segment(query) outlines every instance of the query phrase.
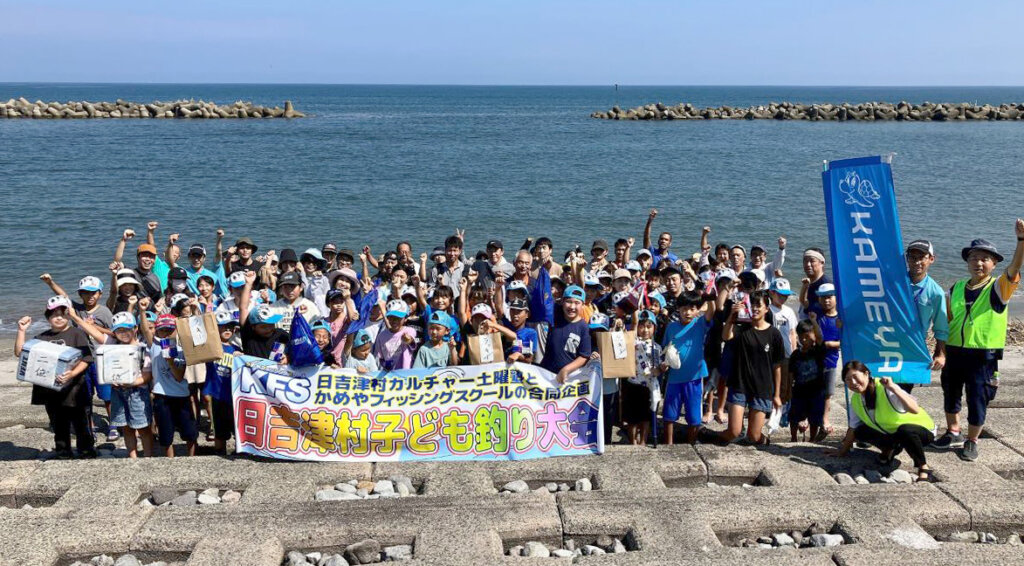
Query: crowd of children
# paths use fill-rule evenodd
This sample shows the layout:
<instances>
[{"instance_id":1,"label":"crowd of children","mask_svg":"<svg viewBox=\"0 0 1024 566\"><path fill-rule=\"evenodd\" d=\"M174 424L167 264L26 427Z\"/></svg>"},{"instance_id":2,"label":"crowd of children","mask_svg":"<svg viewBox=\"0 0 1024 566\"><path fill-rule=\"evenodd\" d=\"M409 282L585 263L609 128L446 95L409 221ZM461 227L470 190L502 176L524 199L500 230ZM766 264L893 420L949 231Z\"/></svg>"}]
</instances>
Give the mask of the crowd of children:
<instances>
[{"instance_id":1,"label":"crowd of children","mask_svg":"<svg viewBox=\"0 0 1024 566\"><path fill-rule=\"evenodd\" d=\"M816 442L832 433L828 407L842 368L836 288L825 274L824 251L811 247L802 254L802 282L797 298L784 274L787 241L779 237L777 247L709 244L710 227L704 227L693 254L675 254L669 231L650 238L657 210L650 211L639 249L632 238L593 241L588 259L578 245L557 261L549 238L529 239L507 257L503 242L491 239L477 254L468 257L464 233L458 230L432 251L415 256L408 241L379 256L365 246L358 252L329 243L297 253L289 248L260 254L255 241L243 237L224 250L224 231L218 229L213 259L203 244L190 244L182 259L177 234L169 235L161 257L156 246L157 222L148 225L146 242L136 247L134 267L121 260L134 231L124 230L110 266L109 289L92 274L79 281L76 301L47 273L40 277L55 293L44 310L49 329L35 337L81 349L83 360L58 379L65 387L57 392L35 386L32 402L47 407L59 457L71 457L70 432L74 428L80 457L96 455L90 420L93 394L105 402L109 420L108 441L123 437L130 456L156 451L172 457L175 432L194 454L203 411L210 417L207 438L221 452L232 435L231 372L233 355L240 353L286 363L290 328L296 315L309 322L326 364L362 373L473 363L471 337L486 335L500 343L506 361L541 365L563 382L576 370L598 359L595 333L612 330L636 330L636 377L604 381L605 441L612 442L612 424L621 426L629 443L676 442L678 420L686 423L678 438L688 441L730 442L746 432L746 441L765 445L764 425L774 411L787 418L792 441L807 430ZM213 312L216 316L225 357L205 365L187 366L171 340L177 317ZM135 382L111 387L96 384L93 353L100 344L139 345L145 355ZM930 243L919 241L910 245L912 282L921 285L933 254ZM937 339L936 368L944 362L945 303L932 301L928 324ZM15 352L21 352L31 317L20 320ZM713 420L728 425L714 434L702 426Z\"/></svg>"}]
</instances>

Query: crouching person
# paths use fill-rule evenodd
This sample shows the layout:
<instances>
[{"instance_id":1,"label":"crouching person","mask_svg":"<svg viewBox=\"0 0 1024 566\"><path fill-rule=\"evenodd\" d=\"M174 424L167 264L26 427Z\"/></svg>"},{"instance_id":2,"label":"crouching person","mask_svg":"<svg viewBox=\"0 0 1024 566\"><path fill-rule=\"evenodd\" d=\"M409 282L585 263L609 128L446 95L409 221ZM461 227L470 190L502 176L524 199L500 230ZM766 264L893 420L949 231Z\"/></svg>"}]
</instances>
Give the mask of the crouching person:
<instances>
[{"instance_id":1,"label":"crouching person","mask_svg":"<svg viewBox=\"0 0 1024 566\"><path fill-rule=\"evenodd\" d=\"M932 472L927 463L923 448L934 440L935 425L930 417L912 396L887 377L873 378L868 367L859 361L852 361L844 364L842 376L849 391L850 426L837 456L844 456L849 452L855 441L864 442L878 447L881 451L878 462L882 467L891 465L896 455L905 450L918 470L918 481L932 481Z\"/></svg>"}]
</instances>

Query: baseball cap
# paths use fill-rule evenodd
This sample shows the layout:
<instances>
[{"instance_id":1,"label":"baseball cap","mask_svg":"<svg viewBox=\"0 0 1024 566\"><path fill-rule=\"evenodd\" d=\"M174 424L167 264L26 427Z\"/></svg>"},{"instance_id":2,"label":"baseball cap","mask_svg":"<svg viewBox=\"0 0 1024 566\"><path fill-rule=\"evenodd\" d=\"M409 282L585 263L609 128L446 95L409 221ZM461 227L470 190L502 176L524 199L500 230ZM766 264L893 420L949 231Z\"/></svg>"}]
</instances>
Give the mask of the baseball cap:
<instances>
[{"instance_id":1,"label":"baseball cap","mask_svg":"<svg viewBox=\"0 0 1024 566\"><path fill-rule=\"evenodd\" d=\"M591 316L589 323L589 329L600 329L607 330L609 329L608 318L605 314L598 312L594 312Z\"/></svg>"},{"instance_id":2,"label":"baseball cap","mask_svg":"<svg viewBox=\"0 0 1024 566\"><path fill-rule=\"evenodd\" d=\"M249 322L253 324L275 324L280 321L283 317L280 313L275 312L269 305L259 305L251 310L249 317Z\"/></svg>"},{"instance_id":3,"label":"baseball cap","mask_svg":"<svg viewBox=\"0 0 1024 566\"><path fill-rule=\"evenodd\" d=\"M157 255L157 251L155 246L151 244L146 243L138 246L136 254L139 255L144 253L148 253L153 255Z\"/></svg>"},{"instance_id":4,"label":"baseball cap","mask_svg":"<svg viewBox=\"0 0 1024 566\"><path fill-rule=\"evenodd\" d=\"M449 326L450 316L445 313L441 311L433 311L429 319L429 324L433 324L445 326L447 329Z\"/></svg>"},{"instance_id":5,"label":"baseball cap","mask_svg":"<svg viewBox=\"0 0 1024 566\"><path fill-rule=\"evenodd\" d=\"M488 319L494 320L494 315L492 310L490 306L484 303L479 303L472 308L471 314L471 318L477 315L481 315Z\"/></svg>"},{"instance_id":6,"label":"baseball cap","mask_svg":"<svg viewBox=\"0 0 1024 566\"><path fill-rule=\"evenodd\" d=\"M145 311L145 317L148 322L155 323L157 319L158 315L153 311Z\"/></svg>"},{"instance_id":7,"label":"baseball cap","mask_svg":"<svg viewBox=\"0 0 1024 566\"><path fill-rule=\"evenodd\" d=\"M530 310L529 302L525 299L520 298L518 299L513 299L509 304L509 310Z\"/></svg>"},{"instance_id":8,"label":"baseball cap","mask_svg":"<svg viewBox=\"0 0 1024 566\"><path fill-rule=\"evenodd\" d=\"M176 329L176 320L174 315L168 314L163 314L158 316L156 320L155 325L156 330L169 329Z\"/></svg>"},{"instance_id":9,"label":"baseball cap","mask_svg":"<svg viewBox=\"0 0 1024 566\"><path fill-rule=\"evenodd\" d=\"M966 261L971 251L978 250L987 252L993 255L998 263L999 262L1003 261L1004 257L998 253L997 248L990 242L984 239L976 239L971 242L970 246L962 249L962 258Z\"/></svg>"},{"instance_id":10,"label":"baseball cap","mask_svg":"<svg viewBox=\"0 0 1024 566\"><path fill-rule=\"evenodd\" d=\"M446 252L444 248L439 246L433 249L430 255L431 259L441 256L442 258L446 256Z\"/></svg>"},{"instance_id":11,"label":"baseball cap","mask_svg":"<svg viewBox=\"0 0 1024 566\"><path fill-rule=\"evenodd\" d=\"M284 248L278 255L278 259L279 263L292 262L298 263L298 258L294 249L288 248Z\"/></svg>"},{"instance_id":12,"label":"baseball cap","mask_svg":"<svg viewBox=\"0 0 1024 566\"><path fill-rule=\"evenodd\" d=\"M408 315L408 305L402 299L394 299L387 302L386 307L386 316L404 318Z\"/></svg>"},{"instance_id":13,"label":"baseball cap","mask_svg":"<svg viewBox=\"0 0 1024 566\"><path fill-rule=\"evenodd\" d=\"M637 253L636 256L638 259L642 256L652 257L653 259L653 256L649 249L645 248L641 248Z\"/></svg>"},{"instance_id":14,"label":"baseball cap","mask_svg":"<svg viewBox=\"0 0 1024 566\"><path fill-rule=\"evenodd\" d=\"M650 293L648 296L649 300L656 302L663 308L666 307L667 303L664 297L661 293Z\"/></svg>"},{"instance_id":15,"label":"baseball cap","mask_svg":"<svg viewBox=\"0 0 1024 566\"><path fill-rule=\"evenodd\" d=\"M103 290L103 285L99 278L92 276L86 276L79 281L78 290L81 291L87 291L91 292Z\"/></svg>"},{"instance_id":16,"label":"baseball cap","mask_svg":"<svg viewBox=\"0 0 1024 566\"><path fill-rule=\"evenodd\" d=\"M507 291L521 291L528 292L528 288L526 284L521 281L517 280L513 280L506 286Z\"/></svg>"},{"instance_id":17,"label":"baseball cap","mask_svg":"<svg viewBox=\"0 0 1024 566\"><path fill-rule=\"evenodd\" d=\"M502 249L503 251L503 246L502 241L494 239L496 240L492 240L488 241L486 247L489 249Z\"/></svg>"},{"instance_id":18,"label":"baseball cap","mask_svg":"<svg viewBox=\"0 0 1024 566\"><path fill-rule=\"evenodd\" d=\"M911 250L917 250L921 251L930 255L934 255L934 249L930 240L920 239L911 242L907 247L906 251L908 252Z\"/></svg>"},{"instance_id":19,"label":"baseball cap","mask_svg":"<svg viewBox=\"0 0 1024 566\"><path fill-rule=\"evenodd\" d=\"M762 252L766 252L767 251L765 247L761 245L756 244L752 246L750 250L751 254L752 254L759 250Z\"/></svg>"},{"instance_id":20,"label":"baseball cap","mask_svg":"<svg viewBox=\"0 0 1024 566\"><path fill-rule=\"evenodd\" d=\"M137 324L135 318L130 312L120 312L113 315L111 330L136 328Z\"/></svg>"},{"instance_id":21,"label":"baseball cap","mask_svg":"<svg viewBox=\"0 0 1024 566\"><path fill-rule=\"evenodd\" d=\"M245 286L245 273L242 271L236 271L229 276L228 281L229 286L233 288L239 288Z\"/></svg>"},{"instance_id":22,"label":"baseball cap","mask_svg":"<svg viewBox=\"0 0 1024 566\"><path fill-rule=\"evenodd\" d=\"M596 275L590 274L586 274L584 277L584 287L603 287Z\"/></svg>"},{"instance_id":23,"label":"baseball cap","mask_svg":"<svg viewBox=\"0 0 1024 566\"><path fill-rule=\"evenodd\" d=\"M716 276L716 280L719 279L725 279L735 281L740 281L739 277L734 270L730 268L719 270Z\"/></svg>"},{"instance_id":24,"label":"baseball cap","mask_svg":"<svg viewBox=\"0 0 1024 566\"><path fill-rule=\"evenodd\" d=\"M360 330L356 332L353 338L353 348L358 348L366 345L372 343L371 337L368 331L364 329L360 329Z\"/></svg>"},{"instance_id":25,"label":"baseball cap","mask_svg":"<svg viewBox=\"0 0 1024 566\"><path fill-rule=\"evenodd\" d=\"M323 245L321 249L321 254L333 253L337 255L338 249L335 243L328 242Z\"/></svg>"},{"instance_id":26,"label":"baseball cap","mask_svg":"<svg viewBox=\"0 0 1024 566\"><path fill-rule=\"evenodd\" d=\"M233 313L229 311L217 311L215 315L218 326L238 325L238 322Z\"/></svg>"},{"instance_id":27,"label":"baseball cap","mask_svg":"<svg viewBox=\"0 0 1024 566\"><path fill-rule=\"evenodd\" d=\"M617 305L621 302L626 299L631 295L629 290L619 292L615 293L612 297L613 304Z\"/></svg>"},{"instance_id":28,"label":"baseball cap","mask_svg":"<svg viewBox=\"0 0 1024 566\"><path fill-rule=\"evenodd\" d=\"M608 251L608 245L606 241L602 239L599 239L594 241L591 247L591 251L598 249L604 251Z\"/></svg>"},{"instance_id":29,"label":"baseball cap","mask_svg":"<svg viewBox=\"0 0 1024 566\"><path fill-rule=\"evenodd\" d=\"M314 331L318 329L322 329L330 332L331 330L329 323L323 319L317 319L310 327L311 330Z\"/></svg>"},{"instance_id":30,"label":"baseball cap","mask_svg":"<svg viewBox=\"0 0 1024 566\"><path fill-rule=\"evenodd\" d=\"M169 303L169 307L172 309L176 308L180 303L189 301L189 296L183 293L178 293L171 296Z\"/></svg>"},{"instance_id":31,"label":"baseball cap","mask_svg":"<svg viewBox=\"0 0 1024 566\"><path fill-rule=\"evenodd\" d=\"M791 288L790 284L788 280L784 278L777 278L772 281L769 290L777 293L781 295L788 296L792 294Z\"/></svg>"},{"instance_id":32,"label":"baseball cap","mask_svg":"<svg viewBox=\"0 0 1024 566\"><path fill-rule=\"evenodd\" d=\"M730 251L737 248L743 251L745 256L747 252L746 248L743 245L739 244L735 244L730 247Z\"/></svg>"},{"instance_id":33,"label":"baseball cap","mask_svg":"<svg viewBox=\"0 0 1024 566\"><path fill-rule=\"evenodd\" d=\"M206 249L201 243L195 243L190 246L186 255L191 256L196 255L203 256L207 255Z\"/></svg>"},{"instance_id":34,"label":"baseball cap","mask_svg":"<svg viewBox=\"0 0 1024 566\"><path fill-rule=\"evenodd\" d=\"M583 302L586 298L584 290L580 287L576 285L571 285L565 289L563 293L563 299L574 299Z\"/></svg>"},{"instance_id":35,"label":"baseball cap","mask_svg":"<svg viewBox=\"0 0 1024 566\"><path fill-rule=\"evenodd\" d=\"M259 249L254 243L252 239L248 237L242 237L237 240L235 244L236 248L240 247L244 245L252 248L254 253Z\"/></svg>"},{"instance_id":36,"label":"baseball cap","mask_svg":"<svg viewBox=\"0 0 1024 566\"><path fill-rule=\"evenodd\" d=\"M409 296L414 298L418 297L416 288L410 285L407 285L402 288L401 295L399 295L403 298Z\"/></svg>"},{"instance_id":37,"label":"baseball cap","mask_svg":"<svg viewBox=\"0 0 1024 566\"><path fill-rule=\"evenodd\" d=\"M651 322L656 323L657 321L656 317L653 311L648 310L644 310L639 313L638 319L641 322L647 321Z\"/></svg>"},{"instance_id":38,"label":"baseball cap","mask_svg":"<svg viewBox=\"0 0 1024 566\"><path fill-rule=\"evenodd\" d=\"M325 303L329 304L336 299L344 298L344 294L342 290L338 289L331 289L326 292L325 298Z\"/></svg>"},{"instance_id":39,"label":"baseball cap","mask_svg":"<svg viewBox=\"0 0 1024 566\"><path fill-rule=\"evenodd\" d=\"M180 267L174 267L169 270L167 277L168 280L188 280L188 275L184 268Z\"/></svg>"},{"instance_id":40,"label":"baseball cap","mask_svg":"<svg viewBox=\"0 0 1024 566\"><path fill-rule=\"evenodd\" d=\"M614 278L612 274L604 270L599 270L601 271L597 274L597 278L600 282L600 280L613 280Z\"/></svg>"},{"instance_id":41,"label":"baseball cap","mask_svg":"<svg viewBox=\"0 0 1024 566\"><path fill-rule=\"evenodd\" d=\"M638 272L643 271L638 261L634 260L630 260L627 264L626 269L630 272Z\"/></svg>"},{"instance_id":42,"label":"baseball cap","mask_svg":"<svg viewBox=\"0 0 1024 566\"><path fill-rule=\"evenodd\" d=\"M820 285L817 291L817 297L830 296L836 296L836 289L833 283L825 283Z\"/></svg>"},{"instance_id":43,"label":"baseball cap","mask_svg":"<svg viewBox=\"0 0 1024 566\"><path fill-rule=\"evenodd\" d=\"M48 299L46 309L48 311L54 310L63 307L69 309L72 307L70 300L66 296L62 295L56 295Z\"/></svg>"},{"instance_id":44,"label":"baseball cap","mask_svg":"<svg viewBox=\"0 0 1024 566\"><path fill-rule=\"evenodd\" d=\"M621 279L619 278L631 279L632 275L628 269L619 268L614 271L613 275L613 279ZM639 265L637 265L637 270L639 270Z\"/></svg>"},{"instance_id":45,"label":"baseball cap","mask_svg":"<svg viewBox=\"0 0 1024 566\"><path fill-rule=\"evenodd\" d=\"M126 268L118 271L116 275L116 284L118 288L125 284L133 284L141 287L141 284L136 277L134 271Z\"/></svg>"},{"instance_id":46,"label":"baseball cap","mask_svg":"<svg viewBox=\"0 0 1024 566\"><path fill-rule=\"evenodd\" d=\"M279 288L285 285L301 285L302 281L301 276L296 272L288 272L281 275L278 279L276 287Z\"/></svg>"}]
</instances>

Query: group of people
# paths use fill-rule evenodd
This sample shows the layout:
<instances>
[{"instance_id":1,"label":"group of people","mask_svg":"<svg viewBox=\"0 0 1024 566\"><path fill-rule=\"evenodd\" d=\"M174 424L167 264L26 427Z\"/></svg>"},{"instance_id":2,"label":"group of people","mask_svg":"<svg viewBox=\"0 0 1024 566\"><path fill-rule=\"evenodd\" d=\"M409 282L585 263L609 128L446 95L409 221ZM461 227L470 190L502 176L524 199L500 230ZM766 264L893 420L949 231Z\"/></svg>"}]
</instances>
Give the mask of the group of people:
<instances>
[{"instance_id":1,"label":"group of people","mask_svg":"<svg viewBox=\"0 0 1024 566\"><path fill-rule=\"evenodd\" d=\"M657 210L650 210L638 249L633 238L594 241L587 256L578 244L557 261L550 238L529 239L507 255L502 241L491 239L473 257L467 256L464 232L458 230L435 249L417 256L407 241L378 256L367 245L357 252L329 242L317 248L260 252L254 240L244 237L224 249L224 230L217 230L212 262L203 243L180 247L178 234L170 234L160 255L156 246L157 221L148 224L146 241L136 248L134 267L123 262L124 250L136 233L125 229L115 251L106 288L98 276L83 276L73 297L47 273L40 277L53 291L44 312L49 328L35 337L81 349L82 360L59 378L60 391L34 386L32 401L47 408L59 457L72 457L70 434L74 430L80 457L96 455L90 420L93 394L106 402L109 441L123 436L130 456L153 453L155 440L172 457L175 431L194 453L201 413L209 415L208 439L221 451L233 432L230 376L233 356L239 353L288 363L289 329L297 316L309 323L326 364L362 373L473 363L468 338L485 333L500 342L506 361L540 365L564 382L589 363L600 363L594 333L628 329L636 332L636 377L603 380L605 443L612 442L612 424L625 429L627 441L642 445L660 433L663 441L730 442L744 434L749 443L768 444L763 425L774 411L788 421L792 442L805 432L816 442L832 434L829 406L838 384L845 383L850 393L850 426L839 453L861 440L881 447L884 460L905 449L925 478L929 474L922 447L959 448L964 459L975 460L987 405L995 394L1007 325L1007 304L1018 284L1024 253L1024 221L1016 220L1017 249L1004 272L994 273L1003 258L992 243L977 239L962 251L970 276L946 291L927 274L936 254L928 240L912 241L906 251L908 274L923 331L934 336L933 369L941 369L947 430L935 441L930 419L912 398L911 387L873 378L860 361L840 359L842 327L835 286L825 273L825 253L817 247L803 250L799 291L784 275L788 241L780 237L775 245L709 244L710 227L704 227L693 253L676 255L671 232L651 236ZM173 342L177 318L215 312L225 356L218 361L188 367ZM92 352L100 344L139 345L145 360L134 383L110 387L96 383ZM32 318L21 318L14 352L20 354ZM964 435L958 416L966 390L969 427ZM715 434L702 426L713 420L728 425Z\"/></svg>"}]
</instances>

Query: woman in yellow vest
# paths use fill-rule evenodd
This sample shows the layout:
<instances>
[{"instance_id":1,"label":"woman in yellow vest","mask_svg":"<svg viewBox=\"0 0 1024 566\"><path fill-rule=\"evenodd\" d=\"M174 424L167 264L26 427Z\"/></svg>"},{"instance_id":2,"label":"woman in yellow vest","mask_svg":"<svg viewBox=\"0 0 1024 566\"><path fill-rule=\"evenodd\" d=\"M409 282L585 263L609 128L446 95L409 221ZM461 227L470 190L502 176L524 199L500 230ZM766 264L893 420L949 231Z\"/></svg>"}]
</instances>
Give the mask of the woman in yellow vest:
<instances>
[{"instance_id":1,"label":"woman in yellow vest","mask_svg":"<svg viewBox=\"0 0 1024 566\"><path fill-rule=\"evenodd\" d=\"M994 399L998 385L998 361L1003 358L1008 322L1008 303L1020 281L1020 271L1024 256L1024 220L1017 219L1015 227L1017 243L1014 255L1004 273L997 277L993 277L996 265L1004 259L990 242L980 239L972 241L970 246L962 250L962 257L967 263L970 278L958 281L951 289L948 297L949 335L946 348L947 360L941 375L947 431L935 442L934 447L946 449L961 447L960 458L967 461L975 461L979 455L977 442L985 422L987 406ZM969 430L965 438L961 431L959 415L963 393L966 389Z\"/></svg>"},{"instance_id":2,"label":"woman in yellow vest","mask_svg":"<svg viewBox=\"0 0 1024 566\"><path fill-rule=\"evenodd\" d=\"M932 481L932 472L927 463L923 448L934 440L935 425L930 417L911 395L903 390L888 377L872 378L869 368L859 361L850 361L844 365L842 374L849 391L850 425L837 456L845 456L851 449L855 441L868 443L880 448L879 465L890 466L896 455L905 449L918 471L918 481Z\"/></svg>"}]
</instances>

